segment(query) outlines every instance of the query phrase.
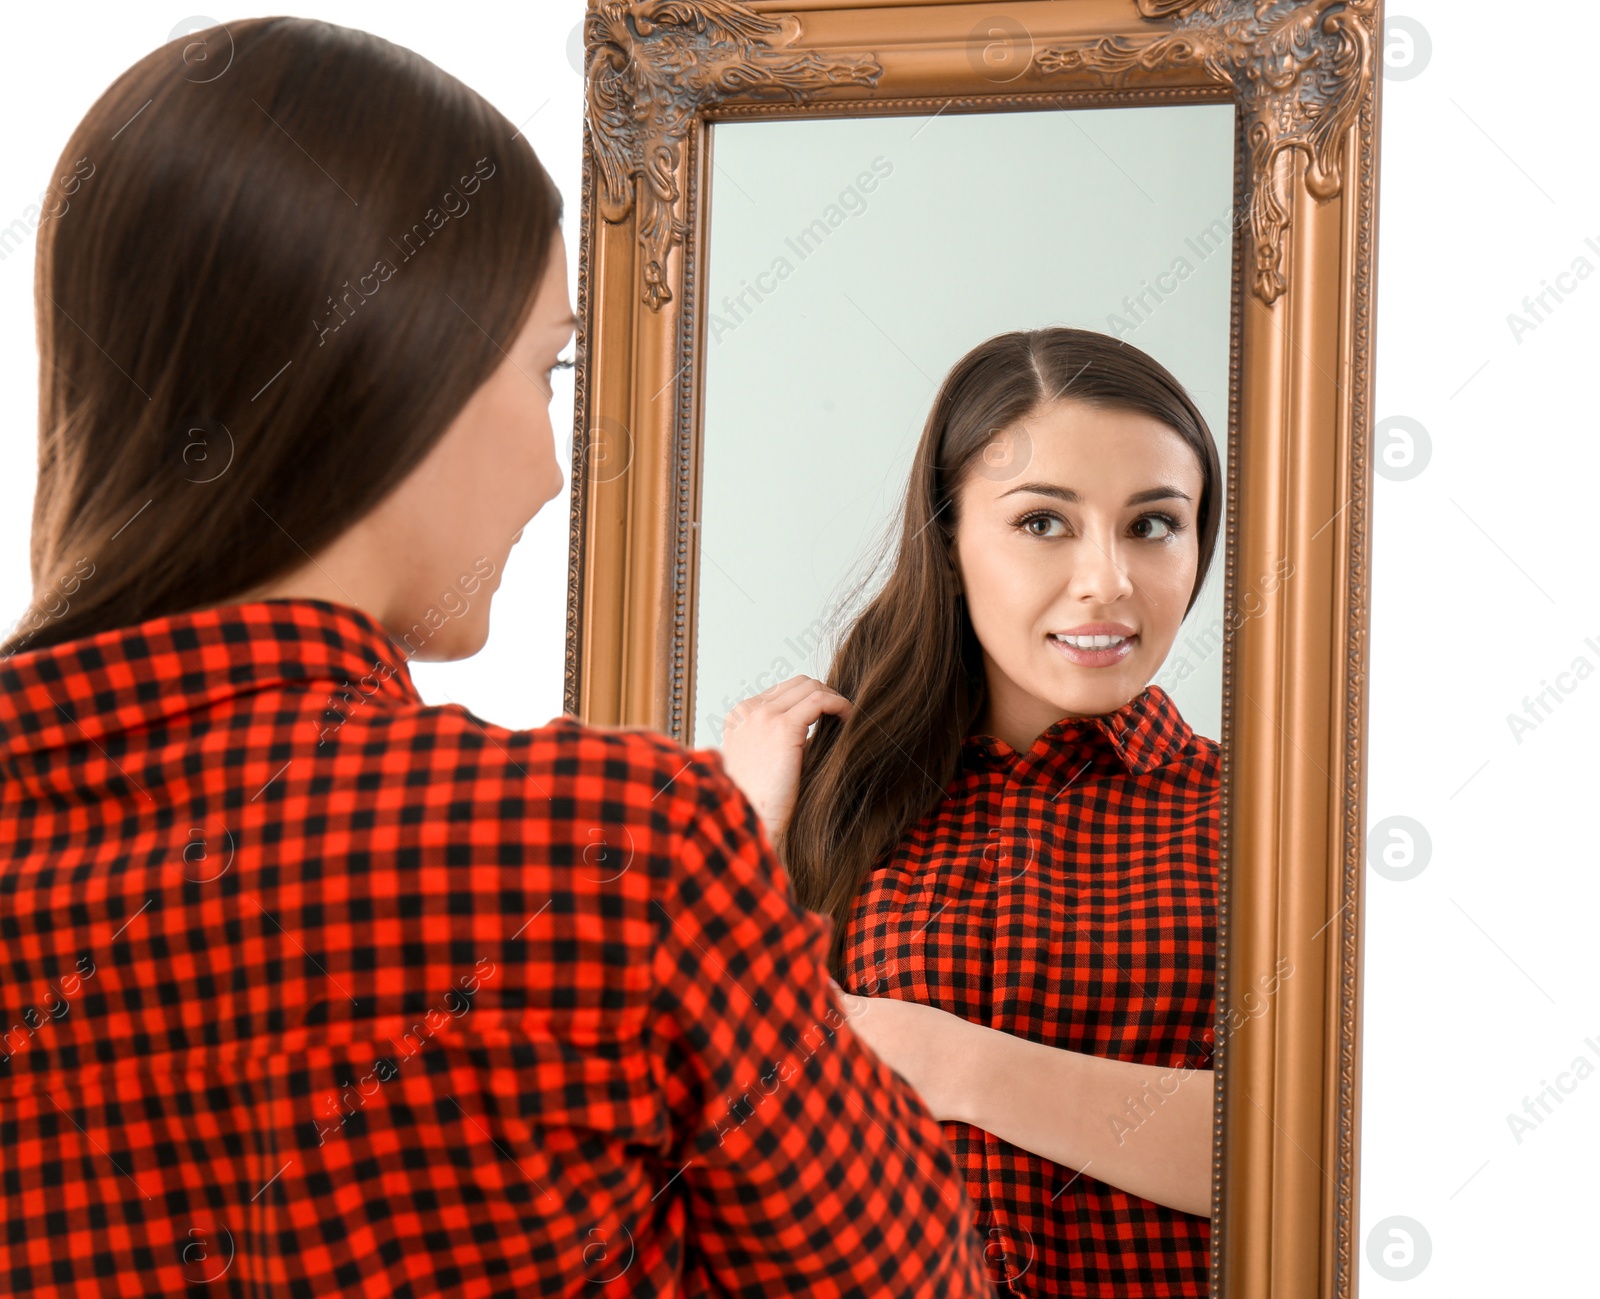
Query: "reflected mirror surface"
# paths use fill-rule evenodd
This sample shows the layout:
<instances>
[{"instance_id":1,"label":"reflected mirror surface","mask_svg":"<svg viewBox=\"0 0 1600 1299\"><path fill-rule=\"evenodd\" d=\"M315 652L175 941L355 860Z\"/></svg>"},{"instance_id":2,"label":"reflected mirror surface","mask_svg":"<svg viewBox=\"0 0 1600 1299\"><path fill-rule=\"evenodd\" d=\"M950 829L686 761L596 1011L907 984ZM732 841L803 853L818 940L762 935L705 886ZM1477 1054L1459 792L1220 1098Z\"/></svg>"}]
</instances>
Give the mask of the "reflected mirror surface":
<instances>
[{"instance_id":1,"label":"reflected mirror surface","mask_svg":"<svg viewBox=\"0 0 1600 1299\"><path fill-rule=\"evenodd\" d=\"M1013 330L1068 324L1123 338L1160 361L1183 384L1208 422L1226 466L1235 125L1231 104L967 115L720 123L713 126L709 239L705 253L704 396L694 710L688 742L720 745L725 715L737 702L800 672L824 678L837 636L887 571L911 458L940 381L955 361L985 338ZM1222 537L1207 582L1156 677L1196 733L1220 739L1225 557Z\"/></svg>"}]
</instances>

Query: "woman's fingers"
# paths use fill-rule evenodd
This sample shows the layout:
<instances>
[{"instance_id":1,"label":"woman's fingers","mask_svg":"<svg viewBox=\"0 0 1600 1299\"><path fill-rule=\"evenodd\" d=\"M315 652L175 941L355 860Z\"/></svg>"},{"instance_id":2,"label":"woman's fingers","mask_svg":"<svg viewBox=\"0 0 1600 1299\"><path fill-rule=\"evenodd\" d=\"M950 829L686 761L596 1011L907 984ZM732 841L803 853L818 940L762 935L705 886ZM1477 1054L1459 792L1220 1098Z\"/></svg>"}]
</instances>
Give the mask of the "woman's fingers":
<instances>
[{"instance_id":1,"label":"woman's fingers","mask_svg":"<svg viewBox=\"0 0 1600 1299\"><path fill-rule=\"evenodd\" d=\"M818 688L827 688L824 683L810 676L798 675L776 685L746 701L758 708L778 712L785 711L798 699Z\"/></svg>"},{"instance_id":2,"label":"woman's fingers","mask_svg":"<svg viewBox=\"0 0 1600 1299\"><path fill-rule=\"evenodd\" d=\"M728 714L729 720L743 720L753 716L764 714L775 706L775 701L797 694L801 688L811 682L810 677L796 676L738 702Z\"/></svg>"},{"instance_id":3,"label":"woman's fingers","mask_svg":"<svg viewBox=\"0 0 1600 1299\"><path fill-rule=\"evenodd\" d=\"M825 712L846 713L852 705L848 700L817 679L804 675L797 675L739 703L729 715L729 721L745 722L757 717L769 722L781 722L791 727L802 723L807 727Z\"/></svg>"},{"instance_id":4,"label":"woman's fingers","mask_svg":"<svg viewBox=\"0 0 1600 1299\"><path fill-rule=\"evenodd\" d=\"M785 720L795 727L803 729L807 728L824 714L847 715L854 707L853 702L827 687L822 687L802 696L790 706L784 714Z\"/></svg>"}]
</instances>

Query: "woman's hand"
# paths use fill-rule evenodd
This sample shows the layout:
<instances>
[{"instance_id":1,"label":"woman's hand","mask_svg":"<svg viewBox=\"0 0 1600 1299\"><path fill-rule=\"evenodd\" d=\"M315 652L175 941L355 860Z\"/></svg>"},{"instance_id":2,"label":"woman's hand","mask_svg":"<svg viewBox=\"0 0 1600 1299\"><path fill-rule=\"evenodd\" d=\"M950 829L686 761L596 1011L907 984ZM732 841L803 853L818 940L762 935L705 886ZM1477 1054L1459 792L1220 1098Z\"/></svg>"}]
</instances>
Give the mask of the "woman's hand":
<instances>
[{"instance_id":1,"label":"woman's hand","mask_svg":"<svg viewBox=\"0 0 1600 1299\"><path fill-rule=\"evenodd\" d=\"M813 677L801 674L737 704L725 720L722 754L725 769L756 809L772 842L776 842L789 820L796 800L801 761L809 727L825 714L848 716L854 704Z\"/></svg>"},{"instance_id":2,"label":"woman's hand","mask_svg":"<svg viewBox=\"0 0 1600 1299\"><path fill-rule=\"evenodd\" d=\"M936 1119L967 1121L970 1070L975 1066L983 1046L979 1039L986 1029L934 1006L887 997L864 997L848 994L830 978L836 1000L853 1031L888 1065L911 1084Z\"/></svg>"}]
</instances>

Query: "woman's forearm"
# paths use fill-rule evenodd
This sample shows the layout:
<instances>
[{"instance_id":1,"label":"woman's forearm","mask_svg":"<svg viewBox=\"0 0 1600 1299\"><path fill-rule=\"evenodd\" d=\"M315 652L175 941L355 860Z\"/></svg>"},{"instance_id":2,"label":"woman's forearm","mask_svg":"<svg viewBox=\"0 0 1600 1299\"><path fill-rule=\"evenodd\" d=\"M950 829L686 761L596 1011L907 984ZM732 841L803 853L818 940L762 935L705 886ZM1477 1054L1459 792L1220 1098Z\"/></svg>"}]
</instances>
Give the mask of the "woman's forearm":
<instances>
[{"instance_id":1,"label":"woman's forearm","mask_svg":"<svg viewBox=\"0 0 1600 1299\"><path fill-rule=\"evenodd\" d=\"M1209 1217L1211 1209L1213 1118L1213 1073L1208 1070L1132 1064L1045 1045L963 1020L954 1054L956 1079L946 1117L972 1124L1033 1153L1147 1199L1190 1213Z\"/></svg>"}]
</instances>

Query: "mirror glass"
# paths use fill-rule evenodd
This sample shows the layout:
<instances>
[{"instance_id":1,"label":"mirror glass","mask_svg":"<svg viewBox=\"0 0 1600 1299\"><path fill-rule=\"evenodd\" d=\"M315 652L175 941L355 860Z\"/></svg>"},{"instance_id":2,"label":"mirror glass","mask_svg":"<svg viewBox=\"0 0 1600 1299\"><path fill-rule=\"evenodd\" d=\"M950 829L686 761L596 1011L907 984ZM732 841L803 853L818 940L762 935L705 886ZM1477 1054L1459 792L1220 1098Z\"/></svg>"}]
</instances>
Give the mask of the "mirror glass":
<instances>
[{"instance_id":1,"label":"mirror glass","mask_svg":"<svg viewBox=\"0 0 1600 1299\"><path fill-rule=\"evenodd\" d=\"M994 334L1061 323L1125 338L1166 366L1187 389L1209 424L1226 466L1235 125L1232 104L718 123L712 127L709 239L704 254L703 419L694 709L688 743L719 746L726 714L739 701L800 672L824 678L838 636L887 571L913 452L940 381L962 354ZM1221 537L1206 585L1156 677L1196 733L1220 739L1225 556Z\"/></svg>"}]
</instances>

